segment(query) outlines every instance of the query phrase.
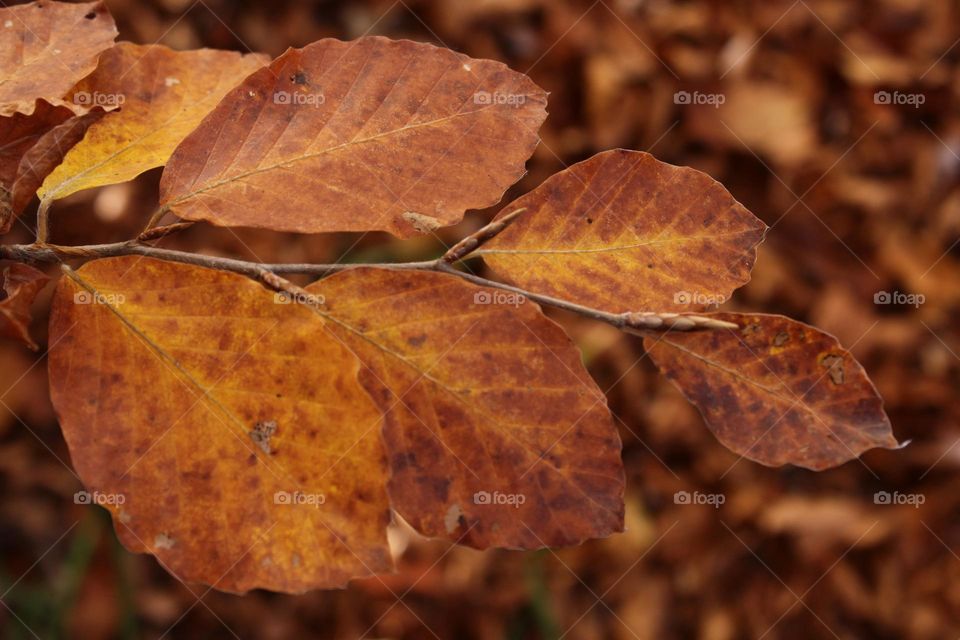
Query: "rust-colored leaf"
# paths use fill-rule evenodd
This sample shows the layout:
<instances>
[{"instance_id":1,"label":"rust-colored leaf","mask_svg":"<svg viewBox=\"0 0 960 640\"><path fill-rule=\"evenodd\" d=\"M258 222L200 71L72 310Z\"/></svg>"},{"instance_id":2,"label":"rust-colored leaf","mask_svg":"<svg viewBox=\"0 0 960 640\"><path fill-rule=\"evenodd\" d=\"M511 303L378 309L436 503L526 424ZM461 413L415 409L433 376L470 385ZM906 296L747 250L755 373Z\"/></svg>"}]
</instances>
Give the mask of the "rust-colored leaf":
<instances>
[{"instance_id":1,"label":"rust-colored leaf","mask_svg":"<svg viewBox=\"0 0 960 640\"><path fill-rule=\"evenodd\" d=\"M117 33L115 24L103 2L75 3L43 1L0 9L0 116L8 116L16 113L33 114L36 99L41 98L54 105L66 105L78 113L86 111L85 105L65 102L63 98L78 81L94 70L100 53L112 46Z\"/></svg>"},{"instance_id":2,"label":"rust-colored leaf","mask_svg":"<svg viewBox=\"0 0 960 640\"><path fill-rule=\"evenodd\" d=\"M39 348L28 333L31 320L30 308L37 295L49 279L43 272L22 263L12 263L3 269L3 294L0 298L0 335L19 340L35 351Z\"/></svg>"},{"instance_id":3,"label":"rust-colored leaf","mask_svg":"<svg viewBox=\"0 0 960 640\"><path fill-rule=\"evenodd\" d=\"M0 234L8 231L14 219L22 213L44 180L62 161L67 152L83 138L87 129L106 114L102 108L95 108L85 114L72 117L43 133L23 155L15 165L16 175L6 200L0 203Z\"/></svg>"},{"instance_id":4,"label":"rust-colored leaf","mask_svg":"<svg viewBox=\"0 0 960 640\"><path fill-rule=\"evenodd\" d=\"M44 100L37 100L35 107L30 115L18 113L5 117L0 117L0 234L8 232L12 223L15 209L13 191L13 186L17 176L21 160L28 151L36 145L41 138L53 128L73 116L73 112L65 107L52 105Z\"/></svg>"},{"instance_id":5,"label":"rust-colored leaf","mask_svg":"<svg viewBox=\"0 0 960 640\"><path fill-rule=\"evenodd\" d=\"M710 429L725 446L745 457L767 466L790 464L820 471L859 457L865 451L875 447L898 448L879 396L860 364L832 336L806 324L778 315L718 313L709 316L737 324L741 329L687 333L671 333L645 341L650 354L662 372L698 407Z\"/></svg>"},{"instance_id":6,"label":"rust-colored leaf","mask_svg":"<svg viewBox=\"0 0 960 640\"><path fill-rule=\"evenodd\" d=\"M453 538L474 547L533 548L574 544L622 530L624 481L619 438L604 397L582 365L579 352L561 328L544 316L535 304L497 290L473 286L452 275L366 268L336 274L307 288L324 296L328 324L368 366L361 378L386 416L384 437L391 473L389 488L393 508L424 535Z\"/></svg>"},{"instance_id":7,"label":"rust-colored leaf","mask_svg":"<svg viewBox=\"0 0 960 640\"><path fill-rule=\"evenodd\" d=\"M51 315L50 390L75 467L93 497L111 511L120 540L132 551L153 553L176 576L237 593L258 587L291 592L342 585L350 578L390 568L385 530L389 520L385 465L379 434L382 417L356 379L359 363L324 327L323 321L309 307L280 301L274 293L239 275L142 258L117 258L94 261L59 282Z\"/></svg>"},{"instance_id":8,"label":"rust-colored leaf","mask_svg":"<svg viewBox=\"0 0 960 640\"><path fill-rule=\"evenodd\" d=\"M526 211L507 229L474 253L507 279L527 289L611 312L640 311L697 311L725 301L733 290L747 282L766 226L741 205L720 184L702 172L661 162L647 153L620 149L602 152L559 173L503 209L503 214L525 207Z\"/></svg>"},{"instance_id":9,"label":"rust-colored leaf","mask_svg":"<svg viewBox=\"0 0 960 640\"><path fill-rule=\"evenodd\" d=\"M73 90L74 102L105 107L122 107L90 126L82 140L67 153L62 162L44 181L38 193L42 199L58 199L83 189L126 181L149 169L164 165L177 145L192 131L226 93L245 77L265 64L268 59L260 54L243 55L234 52L205 49L179 52L160 45L137 45L123 42L102 55L97 70Z\"/></svg>"},{"instance_id":10,"label":"rust-colored leaf","mask_svg":"<svg viewBox=\"0 0 960 640\"><path fill-rule=\"evenodd\" d=\"M476 59L421 43L368 36L348 43L328 38L299 49L291 49L231 92L172 155L161 181L161 201L182 218L209 221L217 225L257 227L302 232L386 230L402 237L459 221L466 209L495 205L506 188L524 173L524 164L538 143L537 131L545 116L546 94L528 78L498 62Z\"/></svg>"}]
</instances>

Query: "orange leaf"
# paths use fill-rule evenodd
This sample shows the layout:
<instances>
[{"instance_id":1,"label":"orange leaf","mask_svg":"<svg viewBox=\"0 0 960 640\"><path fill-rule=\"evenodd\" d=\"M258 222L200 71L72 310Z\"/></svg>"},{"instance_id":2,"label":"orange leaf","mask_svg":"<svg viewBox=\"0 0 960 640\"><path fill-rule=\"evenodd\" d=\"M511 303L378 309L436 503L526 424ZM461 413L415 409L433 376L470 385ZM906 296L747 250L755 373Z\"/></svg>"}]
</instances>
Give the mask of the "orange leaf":
<instances>
[{"instance_id":1,"label":"orange leaf","mask_svg":"<svg viewBox=\"0 0 960 640\"><path fill-rule=\"evenodd\" d=\"M770 466L790 464L815 470L827 469L858 457L873 447L898 448L879 396L860 364L832 336L806 324L778 315L718 313L708 316L738 324L741 329L669 334L645 339L646 348L662 372L699 408L709 428L726 447L749 459Z\"/></svg>"},{"instance_id":2,"label":"orange leaf","mask_svg":"<svg viewBox=\"0 0 960 640\"><path fill-rule=\"evenodd\" d=\"M307 306L277 303L275 294L241 275L141 258L112 258L92 262L59 281L50 322L50 390L76 469L90 492L87 499L110 509L121 541L132 551L153 553L175 576L236 593L259 587L288 592L341 586L350 578L390 569L385 529L389 521L386 475L379 431L382 418L356 378L359 363L324 327L323 321Z\"/></svg>"},{"instance_id":3,"label":"orange leaf","mask_svg":"<svg viewBox=\"0 0 960 640\"><path fill-rule=\"evenodd\" d=\"M78 113L87 111L84 106L61 100L75 84L95 69L99 54L112 46L117 33L115 24L103 2L76 3L44 1L0 9L0 116L8 116L19 112L28 115L34 112L36 98L41 98L54 105L65 105Z\"/></svg>"},{"instance_id":4,"label":"orange leaf","mask_svg":"<svg viewBox=\"0 0 960 640\"><path fill-rule=\"evenodd\" d=\"M237 86L174 152L161 180L161 202L182 218L207 221L224 226L246 226L301 232L386 230L402 237L460 221L465 209L491 206L524 173L524 164L538 143L537 131L545 116L546 94L528 78L495 61L479 60L425 44L366 36L349 43L327 38L300 49L291 49Z\"/></svg>"},{"instance_id":5,"label":"orange leaf","mask_svg":"<svg viewBox=\"0 0 960 640\"><path fill-rule=\"evenodd\" d=\"M29 332L31 306L37 295L50 279L42 272L25 264L15 263L6 267L3 272L3 296L0 300L0 335L21 341L35 352L39 346L31 339Z\"/></svg>"},{"instance_id":6,"label":"orange leaf","mask_svg":"<svg viewBox=\"0 0 960 640\"><path fill-rule=\"evenodd\" d=\"M384 437L391 473L389 488L393 508L424 535L447 537L478 548L493 546L517 548L569 545L622 530L624 477L619 438L604 397L581 363L580 353L560 327L544 316L537 306L492 289L478 287L446 274L364 268L338 273L307 288L324 296L323 314L331 327L367 365L361 378L386 416Z\"/></svg>"},{"instance_id":7,"label":"orange leaf","mask_svg":"<svg viewBox=\"0 0 960 640\"><path fill-rule=\"evenodd\" d=\"M718 182L701 172L660 162L648 153L620 149L602 152L553 176L538 187L503 209L502 215L521 208L527 209L516 222L477 251L488 265L511 282L529 290L611 312L640 311L697 311L725 300L733 290L747 282L756 257L756 247L762 240L767 227L734 199Z\"/></svg>"}]
</instances>

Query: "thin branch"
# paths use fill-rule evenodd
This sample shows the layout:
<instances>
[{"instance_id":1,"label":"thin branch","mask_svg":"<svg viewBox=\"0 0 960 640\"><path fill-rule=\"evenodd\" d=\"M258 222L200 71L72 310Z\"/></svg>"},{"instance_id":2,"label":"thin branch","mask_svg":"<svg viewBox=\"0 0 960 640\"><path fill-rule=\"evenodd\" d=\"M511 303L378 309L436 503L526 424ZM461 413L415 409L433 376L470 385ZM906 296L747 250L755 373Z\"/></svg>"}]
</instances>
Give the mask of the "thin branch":
<instances>
[{"instance_id":1,"label":"thin branch","mask_svg":"<svg viewBox=\"0 0 960 640\"><path fill-rule=\"evenodd\" d=\"M52 204L52 200L41 199L38 210L37 217L36 243L41 244L45 244L49 237L49 210Z\"/></svg>"},{"instance_id":2,"label":"thin branch","mask_svg":"<svg viewBox=\"0 0 960 640\"><path fill-rule=\"evenodd\" d=\"M440 272L455 276L477 285L504 290L540 304L564 310L595 320L604 322L627 332L641 334L666 330L703 330L736 329L736 324L698 315L670 313L640 312L611 313L537 293L458 270L443 257L433 260L414 262L362 264L339 263L329 264L289 263L268 264L154 247L131 241L127 242L72 247L53 245L0 245L0 258L25 262L40 262L51 263L73 258L86 260L101 258L137 255L237 273L264 282L275 289L288 290L287 284L280 274L298 274L322 276L349 269L365 267Z\"/></svg>"}]
</instances>

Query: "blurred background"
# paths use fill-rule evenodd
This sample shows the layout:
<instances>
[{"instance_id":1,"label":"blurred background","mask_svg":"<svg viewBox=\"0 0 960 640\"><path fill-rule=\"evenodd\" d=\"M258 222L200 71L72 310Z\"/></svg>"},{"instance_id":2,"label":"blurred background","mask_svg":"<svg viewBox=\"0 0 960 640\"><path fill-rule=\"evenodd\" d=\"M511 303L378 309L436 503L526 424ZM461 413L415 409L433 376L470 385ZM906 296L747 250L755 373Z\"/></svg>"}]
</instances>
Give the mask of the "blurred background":
<instances>
[{"instance_id":1,"label":"blurred background","mask_svg":"<svg viewBox=\"0 0 960 640\"><path fill-rule=\"evenodd\" d=\"M693 409L652 367L639 341L587 320L553 314L574 336L619 421L627 473L627 533L574 548L536 552L475 551L424 540L401 528L391 532L398 573L354 582L343 591L287 596L256 592L241 598L179 583L150 557L130 555L118 545L104 510L72 502L79 485L48 399L44 357L12 343L0 343L0 600L0 636L7 638L575 638L732 640L742 638L957 638L960 630L960 402L960 3L944 0L688 0L376 0L347 2L295 0L106 0L125 40L185 48L210 47L278 53L323 37L349 39L368 34L414 39L505 62L551 92L547 122L527 176L505 196L508 202L562 168L612 146L648 150L662 160L707 171L771 227L750 282L726 307L787 314L833 332L861 360L884 398L897 438L913 442L901 451L876 451L827 473L764 468L722 448ZM163 246L270 261L396 261L436 256L443 245L435 238L400 241L378 234L301 237L268 232L228 231L199 225L163 241ZM127 239L137 232L156 205L158 171L132 183L79 193L54 207L53 242L83 244ZM447 245L484 223L497 209L469 213L464 223L439 235ZM685 504L674 496L681 491L722 496L722 506ZM32 333L43 344L47 315L40 311ZM29 243L31 235L21 227L4 240ZM49 286L36 308L47 308Z\"/></svg>"}]
</instances>

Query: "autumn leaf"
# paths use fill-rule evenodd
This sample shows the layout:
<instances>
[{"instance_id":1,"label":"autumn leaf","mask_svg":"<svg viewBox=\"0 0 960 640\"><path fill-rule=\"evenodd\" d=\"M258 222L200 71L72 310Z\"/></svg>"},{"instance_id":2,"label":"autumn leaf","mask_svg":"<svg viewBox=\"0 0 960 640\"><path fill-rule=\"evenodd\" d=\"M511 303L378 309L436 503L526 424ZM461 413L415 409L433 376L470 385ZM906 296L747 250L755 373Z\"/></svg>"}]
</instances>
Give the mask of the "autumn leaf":
<instances>
[{"instance_id":1,"label":"autumn leaf","mask_svg":"<svg viewBox=\"0 0 960 640\"><path fill-rule=\"evenodd\" d=\"M73 116L73 112L65 107L52 105L44 100L37 100L35 107L30 115L19 113L6 117L0 117L0 234L5 233L9 230L13 220L14 206L13 186L17 176L21 160L37 143L50 130Z\"/></svg>"},{"instance_id":2,"label":"autumn leaf","mask_svg":"<svg viewBox=\"0 0 960 640\"><path fill-rule=\"evenodd\" d=\"M466 209L491 206L521 174L538 141L537 131L545 116L546 94L529 79L498 62L476 59L425 44L366 36L349 43L327 38L300 49L291 49L236 87L175 151L163 174L160 202L183 219L209 221L220 226L247 226L301 232L386 230L402 237L458 222Z\"/></svg>"},{"instance_id":3,"label":"autumn leaf","mask_svg":"<svg viewBox=\"0 0 960 640\"><path fill-rule=\"evenodd\" d=\"M61 163L67 152L83 138L87 129L106 114L102 108L95 108L85 114L71 117L40 135L13 166L15 175L6 200L0 201L0 234L8 231L14 219L22 213L47 175Z\"/></svg>"},{"instance_id":4,"label":"autumn leaf","mask_svg":"<svg viewBox=\"0 0 960 640\"><path fill-rule=\"evenodd\" d=\"M544 316L536 305L498 290L473 286L452 275L369 268L359 268L336 274L306 288L324 299L322 310L330 328L368 365L361 378L386 416L384 437L391 473L389 488L393 508L419 531L427 536L448 537L474 547L534 548L575 544L622 530L624 478L619 438L603 395L582 365L578 350L560 327Z\"/></svg>"},{"instance_id":5,"label":"autumn leaf","mask_svg":"<svg viewBox=\"0 0 960 640\"><path fill-rule=\"evenodd\" d=\"M875 447L898 448L880 398L860 364L832 336L806 324L778 315L718 313L708 316L738 324L741 329L690 333L672 333L644 340L650 355L662 372L699 408L707 425L723 444L741 456L769 466L790 464L815 470L827 469L856 458Z\"/></svg>"},{"instance_id":6,"label":"autumn leaf","mask_svg":"<svg viewBox=\"0 0 960 640\"><path fill-rule=\"evenodd\" d=\"M324 327L323 321L308 306L286 303L255 282L235 274L148 259L128 257L96 260L61 279L56 291L50 325L50 390L75 467L88 489L88 501L110 509L120 540L132 551L151 553L177 577L238 593L257 587L290 592L341 586L350 578L391 568L385 532L389 517L383 450L378 436L382 417L357 381L358 361Z\"/></svg>"},{"instance_id":7,"label":"autumn leaf","mask_svg":"<svg viewBox=\"0 0 960 640\"><path fill-rule=\"evenodd\" d=\"M15 113L32 114L35 109L35 102L39 97L56 106L64 105L78 113L86 112L88 106L63 100L71 88L95 69L99 54L112 46L117 33L114 22L103 2L79 3L51 2L45 0L22 5L0 8L0 116L9 116Z\"/></svg>"},{"instance_id":8,"label":"autumn leaf","mask_svg":"<svg viewBox=\"0 0 960 640\"><path fill-rule=\"evenodd\" d=\"M3 269L3 295L0 299L0 336L16 339L22 342L34 351L38 350L38 346L32 339L29 333L31 318L30 310L34 300L49 279L43 272L22 263L12 263Z\"/></svg>"},{"instance_id":9,"label":"autumn leaf","mask_svg":"<svg viewBox=\"0 0 960 640\"><path fill-rule=\"evenodd\" d=\"M647 153L620 149L602 152L555 175L502 210L501 216L518 209L526 209L517 221L475 253L503 278L528 290L611 312L641 311L698 311L726 300L733 290L747 282L766 226L742 206L717 182L698 170L665 164Z\"/></svg>"},{"instance_id":10,"label":"autumn leaf","mask_svg":"<svg viewBox=\"0 0 960 640\"><path fill-rule=\"evenodd\" d=\"M164 165L175 148L231 88L252 72L266 64L268 58L259 54L242 55L234 52L205 49L179 52L160 45L138 45L122 42L102 55L97 70L74 89L73 94L78 102L88 102L101 106L121 106L120 110L91 125L82 140L67 153L62 163L44 181L39 191L40 199L58 199L87 188L127 181L152 168Z\"/></svg>"}]
</instances>

